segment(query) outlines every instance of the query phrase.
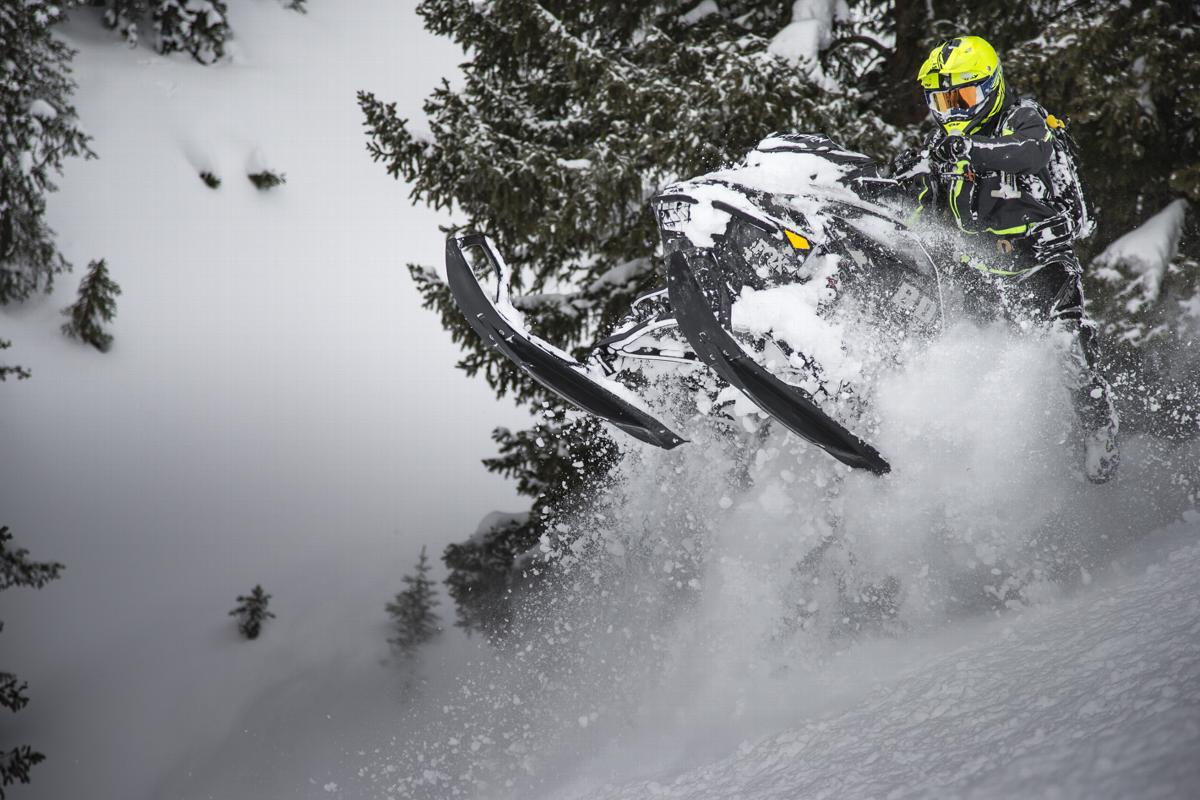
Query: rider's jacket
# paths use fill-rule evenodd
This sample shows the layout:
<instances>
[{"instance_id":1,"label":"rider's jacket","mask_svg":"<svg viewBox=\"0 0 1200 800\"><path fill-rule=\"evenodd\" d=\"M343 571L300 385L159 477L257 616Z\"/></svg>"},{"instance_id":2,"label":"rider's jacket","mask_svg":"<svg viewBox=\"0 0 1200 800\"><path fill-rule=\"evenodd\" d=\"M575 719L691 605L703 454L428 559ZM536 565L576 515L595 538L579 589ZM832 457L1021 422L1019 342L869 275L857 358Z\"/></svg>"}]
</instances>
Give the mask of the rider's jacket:
<instances>
[{"instance_id":1,"label":"rider's jacket","mask_svg":"<svg viewBox=\"0 0 1200 800\"><path fill-rule=\"evenodd\" d=\"M964 232L970 234L991 234L1002 237L1022 237L1029 225L1056 216L1062 208L1053 196L1049 166L1054 146L1053 137L1046 123L1045 112L1033 101L1013 98L978 134L970 136L972 146L966 158L951 164L937 162L929 156L945 136L940 129L929 135L920 148L903 155L896 162L896 177L918 202L914 220L929 211L948 216Z\"/></svg>"}]
</instances>

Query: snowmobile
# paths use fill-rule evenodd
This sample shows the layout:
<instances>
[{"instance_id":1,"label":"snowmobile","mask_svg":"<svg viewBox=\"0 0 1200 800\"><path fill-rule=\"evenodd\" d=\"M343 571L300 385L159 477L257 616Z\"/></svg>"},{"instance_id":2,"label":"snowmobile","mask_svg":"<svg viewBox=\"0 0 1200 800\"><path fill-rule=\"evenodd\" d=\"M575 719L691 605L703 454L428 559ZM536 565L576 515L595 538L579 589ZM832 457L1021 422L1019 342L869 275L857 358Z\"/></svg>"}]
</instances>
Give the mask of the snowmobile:
<instances>
[{"instance_id":1,"label":"snowmobile","mask_svg":"<svg viewBox=\"0 0 1200 800\"><path fill-rule=\"evenodd\" d=\"M906 209L897 183L881 175L870 157L844 149L822 134L772 135L758 144L742 163L673 184L651 200L666 259L665 284L635 299L629 314L596 346L585 364L528 331L509 297L509 271L501 254L486 236L468 232L450 236L446 249L447 280L455 302L479 336L551 392L642 441L669 450L687 441L657 417L637 391L648 386L648 376L706 371L714 380L703 408L741 392L760 412L849 466L882 475L891 469L886 458L864 438L870 427L870 388L879 368L895 362L912 342L930 338L944 325L946 297L935 262L920 239L905 224Z\"/></svg>"}]
</instances>

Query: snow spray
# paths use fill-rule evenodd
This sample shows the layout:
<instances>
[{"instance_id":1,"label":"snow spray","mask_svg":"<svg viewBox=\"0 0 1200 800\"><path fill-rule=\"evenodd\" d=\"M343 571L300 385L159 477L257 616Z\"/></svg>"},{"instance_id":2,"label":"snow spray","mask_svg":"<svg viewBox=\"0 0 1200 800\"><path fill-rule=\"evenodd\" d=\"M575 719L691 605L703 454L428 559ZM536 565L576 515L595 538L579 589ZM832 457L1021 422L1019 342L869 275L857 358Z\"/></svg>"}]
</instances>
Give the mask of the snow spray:
<instances>
[{"instance_id":1,"label":"snow spray","mask_svg":"<svg viewBox=\"0 0 1200 800\"><path fill-rule=\"evenodd\" d=\"M1197 461L1193 446L1127 438L1120 481L1100 488L1085 481L1072 442L1074 419L1057 350L1045 339L1015 335L1007 326L962 324L908 358L905 369L882 374L872 403L875 440L894 466L886 477L852 470L776 427L747 425L758 433L733 436L711 416L692 419L689 445L669 452L628 444L622 463L585 507L564 510L522 568L539 577L517 602L511 631L412 707L394 747L361 771L361 779L382 795L419 798L583 797L603 783L667 775L735 748L739 742L807 719L886 674L892 645L977 618L1000 615L1074 591L1135 536L1174 519L1188 506Z\"/></svg>"}]
</instances>

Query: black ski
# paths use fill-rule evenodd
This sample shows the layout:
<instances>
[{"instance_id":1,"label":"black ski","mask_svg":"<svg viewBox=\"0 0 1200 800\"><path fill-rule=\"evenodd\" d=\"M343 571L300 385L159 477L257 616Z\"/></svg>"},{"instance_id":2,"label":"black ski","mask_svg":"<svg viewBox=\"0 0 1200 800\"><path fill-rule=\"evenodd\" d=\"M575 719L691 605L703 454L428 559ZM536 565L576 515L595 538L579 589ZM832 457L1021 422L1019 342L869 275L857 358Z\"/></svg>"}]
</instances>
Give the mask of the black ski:
<instances>
[{"instance_id":1,"label":"black ski","mask_svg":"<svg viewBox=\"0 0 1200 800\"><path fill-rule=\"evenodd\" d=\"M686 441L649 414L600 384L581 363L514 324L498 307L507 292L503 263L485 235L469 234L449 237L446 247L447 278L452 296L471 326L485 343L497 350L544 387L586 412L601 417L641 441L666 449L672 449ZM492 296L483 288L466 255L467 250L473 251L479 269L495 279Z\"/></svg>"},{"instance_id":2,"label":"black ski","mask_svg":"<svg viewBox=\"0 0 1200 800\"><path fill-rule=\"evenodd\" d=\"M847 465L880 474L890 472L890 466L875 449L851 433L827 415L804 390L783 382L753 360L740 346L730 333L721 327L684 253L677 251L671 255L668 267L668 295L677 323L698 356L722 378L743 392L758 406L793 432L816 445Z\"/></svg>"}]
</instances>

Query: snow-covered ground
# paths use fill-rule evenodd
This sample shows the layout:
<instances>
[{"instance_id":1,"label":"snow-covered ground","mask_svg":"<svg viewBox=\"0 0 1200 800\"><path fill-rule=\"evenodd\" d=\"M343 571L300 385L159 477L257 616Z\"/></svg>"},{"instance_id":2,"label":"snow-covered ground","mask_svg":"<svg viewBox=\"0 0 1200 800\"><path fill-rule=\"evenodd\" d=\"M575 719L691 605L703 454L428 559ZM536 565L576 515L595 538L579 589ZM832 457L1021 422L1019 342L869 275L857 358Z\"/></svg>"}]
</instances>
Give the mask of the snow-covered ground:
<instances>
[{"instance_id":1,"label":"snow-covered ground","mask_svg":"<svg viewBox=\"0 0 1200 800\"><path fill-rule=\"evenodd\" d=\"M3 667L29 680L32 703L20 714L0 719L4 743L29 742L49 756L14 798L140 798L169 796L159 780L184 773L227 737L245 729L248 708L285 730L296 719L318 719L321 751L369 723L342 718L346 709L365 706L384 716L399 691L395 670L378 663L387 655L384 607L426 543L432 553L473 531L480 516L495 508L520 507L509 485L482 472L492 425L522 418L453 368L458 353L413 289L405 263L441 263L443 217L410 205L406 189L369 160L355 91L371 89L419 122L423 99L442 76L454 76L461 53L424 31L410 1L312 2L307 16L287 11L275 0L230 3L236 39L232 62L210 67L125 46L96 23L94 9L75 10L64 34L76 49L77 109L99 159L70 163L49 205L49 220L77 273L60 277L54 295L0 310L0 335L15 342L3 360L32 368L32 380L0 385L0 520L35 557L65 562L65 577L41 591L4 592ZM57 329L88 259L105 257L122 290L108 355L64 338ZM240 642L226 611L258 581L271 593L277 616L257 643ZM245 175L260 161L287 174L287 184L263 194ZM214 192L197 175L208 168L223 180Z\"/></svg>"},{"instance_id":2,"label":"snow-covered ground","mask_svg":"<svg viewBox=\"0 0 1200 800\"><path fill-rule=\"evenodd\" d=\"M833 689L844 693L797 717L787 731L744 741L725 757L675 773L659 773L652 779L559 795L599 800L682 798L689 800L779 800L831 797L876 798L1190 798L1200 792L1200 603L1196 577L1200 572L1200 525L1182 524L1151 535L1138 556L1117 563L1113 574L1076 597L998 620L915 641L879 642L838 659ZM814 681L814 693L831 689Z\"/></svg>"},{"instance_id":3,"label":"snow-covered ground","mask_svg":"<svg viewBox=\"0 0 1200 800\"><path fill-rule=\"evenodd\" d=\"M486 510L519 505L508 487L479 469L491 426L519 416L452 369L457 351L413 292L403 263L441 261L440 217L407 203L405 189L367 159L354 90L370 88L419 120L421 99L460 56L422 31L409 2L311 3L307 17L283 11L275 0L246 0L235 7L233 61L210 68L123 47L79 12L66 33L77 48L78 108L101 159L71 165L49 211L66 253L79 265L103 255L123 288L112 353L103 356L56 333L76 280L68 275L53 296L1 312L7 361L32 367L33 380L0 387L0 518L37 557L66 562L66 577L41 591L4 594L3 666L31 680L32 705L0 726L3 741L30 741L50 756L14 798L572 798L1015 797L1194 797L1200 794L1200 565L1197 448L1129 437L1120 480L1097 488L1081 478L1057 358L1046 346L993 329L957 329L879 387L879 443L896 468L886 479L847 471L796 440L773 434L744 466L717 436L665 453L632 444L608 494L568 519L578 548L555 552L563 571L522 607L508 648L498 652L454 634L424 653L411 676L387 664L383 607L420 549L460 538ZM273 594L277 617L256 643L239 642L225 611L257 581ZM858 627L837 603L849 594L896 593L896 615ZM287 173L287 184L264 195L244 175L262 164ZM224 179L215 193L196 176L203 168ZM835 528L837 544L805 566Z\"/></svg>"}]
</instances>

